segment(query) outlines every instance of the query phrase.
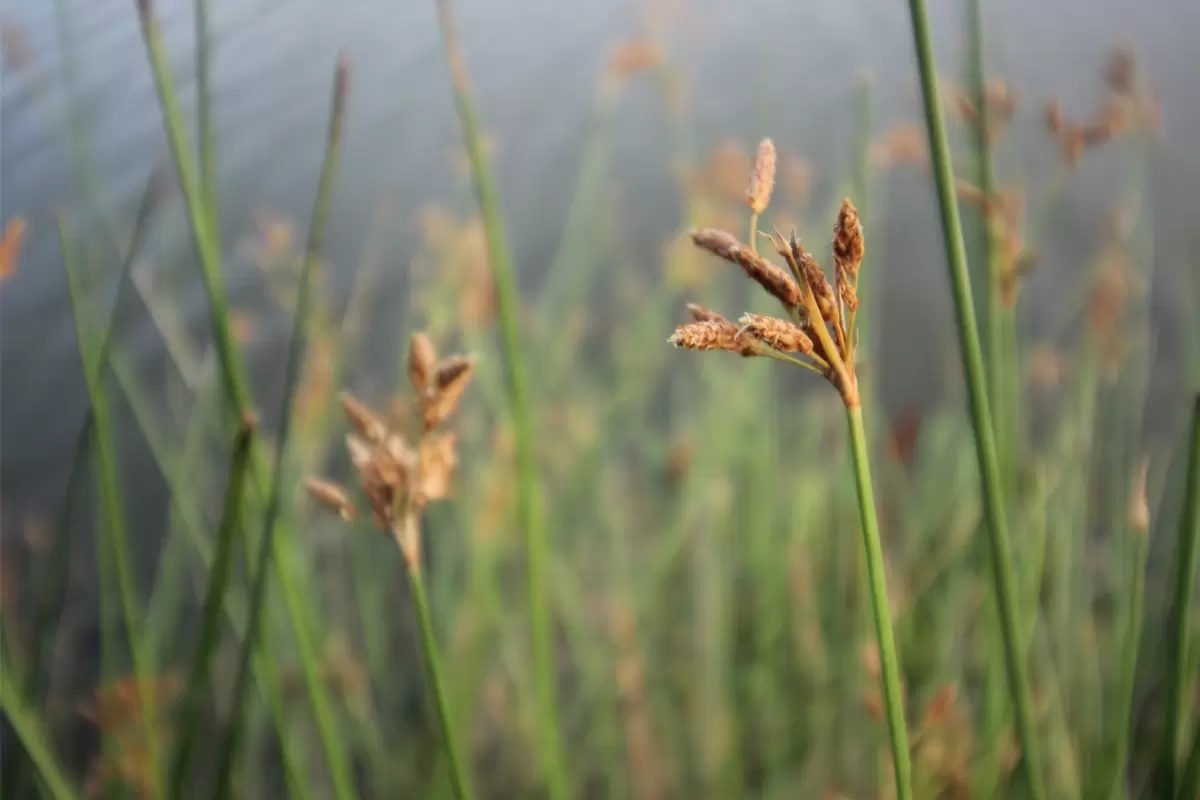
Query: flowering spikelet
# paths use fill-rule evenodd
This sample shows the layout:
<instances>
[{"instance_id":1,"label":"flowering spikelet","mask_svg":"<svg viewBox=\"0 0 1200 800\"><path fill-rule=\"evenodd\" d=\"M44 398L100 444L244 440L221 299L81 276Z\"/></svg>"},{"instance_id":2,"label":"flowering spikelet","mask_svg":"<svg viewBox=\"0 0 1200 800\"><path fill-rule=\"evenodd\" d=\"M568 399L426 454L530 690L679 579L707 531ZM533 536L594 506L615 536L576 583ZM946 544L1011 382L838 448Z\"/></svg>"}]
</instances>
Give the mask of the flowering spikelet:
<instances>
[{"instance_id":1,"label":"flowering spikelet","mask_svg":"<svg viewBox=\"0 0 1200 800\"><path fill-rule=\"evenodd\" d=\"M831 324L838 324L838 312L834 293L822 267L793 234L788 243L791 256L812 293L823 319Z\"/></svg>"},{"instance_id":2,"label":"flowering spikelet","mask_svg":"<svg viewBox=\"0 0 1200 800\"><path fill-rule=\"evenodd\" d=\"M858 275L865 252L865 246L862 226L856 209L849 199L844 198L834 229L833 253L838 291L842 301L850 311L856 311L859 302L856 291Z\"/></svg>"},{"instance_id":3,"label":"flowering spikelet","mask_svg":"<svg viewBox=\"0 0 1200 800\"><path fill-rule=\"evenodd\" d=\"M770 138L764 138L759 145L754 163L749 185L746 194L746 201L748 206L753 214L761 214L768 206L775 182L776 164L777 160L775 146Z\"/></svg>"},{"instance_id":4,"label":"flowering spikelet","mask_svg":"<svg viewBox=\"0 0 1200 800\"><path fill-rule=\"evenodd\" d=\"M803 300L799 287L786 271L739 243L737 239L727 232L710 228L692 230L691 236L694 243L701 248L740 266L750 278L754 280L789 308L798 307Z\"/></svg>"},{"instance_id":5,"label":"flowering spikelet","mask_svg":"<svg viewBox=\"0 0 1200 800\"><path fill-rule=\"evenodd\" d=\"M345 416L352 426L367 442L376 443L382 441L387 431L387 427L383 420L371 409L348 392L343 392L340 399Z\"/></svg>"},{"instance_id":6,"label":"flowering spikelet","mask_svg":"<svg viewBox=\"0 0 1200 800\"><path fill-rule=\"evenodd\" d=\"M344 489L338 484L319 478L310 477L305 480L305 490L312 499L327 509L337 514L347 521L353 520L357 514Z\"/></svg>"},{"instance_id":7,"label":"flowering spikelet","mask_svg":"<svg viewBox=\"0 0 1200 800\"><path fill-rule=\"evenodd\" d=\"M418 393L426 391L436 362L436 350L430 338L422 332L415 332L410 339L407 364L410 381L413 387Z\"/></svg>"},{"instance_id":8,"label":"flowering spikelet","mask_svg":"<svg viewBox=\"0 0 1200 800\"><path fill-rule=\"evenodd\" d=\"M743 330L778 351L812 354L814 350L812 341L802 328L789 321L761 314L746 313L738 321Z\"/></svg>"},{"instance_id":9,"label":"flowering spikelet","mask_svg":"<svg viewBox=\"0 0 1200 800\"><path fill-rule=\"evenodd\" d=\"M698 322L709 321L718 321L723 322L727 320L717 312L694 303L689 303L686 307L694 320Z\"/></svg>"},{"instance_id":10,"label":"flowering spikelet","mask_svg":"<svg viewBox=\"0 0 1200 800\"><path fill-rule=\"evenodd\" d=\"M723 318L719 320L708 320L679 325L667 341L679 348L702 351L721 350L739 353L744 356L752 356L758 352L752 337L742 334L737 326Z\"/></svg>"},{"instance_id":11,"label":"flowering spikelet","mask_svg":"<svg viewBox=\"0 0 1200 800\"><path fill-rule=\"evenodd\" d=\"M451 415L456 409L463 394L473 375L474 363L471 358L463 356L455 356L443 360L435 369L430 387L422 396L425 430L432 430Z\"/></svg>"}]
</instances>

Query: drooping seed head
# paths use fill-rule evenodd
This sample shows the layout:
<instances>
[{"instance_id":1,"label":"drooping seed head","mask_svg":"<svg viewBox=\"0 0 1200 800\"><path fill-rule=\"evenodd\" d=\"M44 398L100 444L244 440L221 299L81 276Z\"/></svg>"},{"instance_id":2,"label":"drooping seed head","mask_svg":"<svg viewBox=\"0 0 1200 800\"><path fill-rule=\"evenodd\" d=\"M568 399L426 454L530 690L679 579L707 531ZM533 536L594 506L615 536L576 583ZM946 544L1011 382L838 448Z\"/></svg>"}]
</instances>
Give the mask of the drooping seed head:
<instances>
[{"instance_id":1,"label":"drooping seed head","mask_svg":"<svg viewBox=\"0 0 1200 800\"><path fill-rule=\"evenodd\" d=\"M338 514L343 520L350 521L356 517L357 512L343 488L338 484L322 479L314 477L310 477L305 480L304 486L306 491L311 498L326 509Z\"/></svg>"},{"instance_id":2,"label":"drooping seed head","mask_svg":"<svg viewBox=\"0 0 1200 800\"><path fill-rule=\"evenodd\" d=\"M796 308L802 301L800 288L785 270L739 243L737 239L730 234L721 230L708 228L693 230L691 236L696 245L712 253L741 267L746 274L789 308Z\"/></svg>"},{"instance_id":3,"label":"drooping seed head","mask_svg":"<svg viewBox=\"0 0 1200 800\"><path fill-rule=\"evenodd\" d=\"M687 308L693 319L698 322L709 321L726 321L722 315L712 310L694 303L688 303Z\"/></svg>"},{"instance_id":4,"label":"drooping seed head","mask_svg":"<svg viewBox=\"0 0 1200 800\"><path fill-rule=\"evenodd\" d=\"M837 324L838 314L834 293L822 267L793 234L790 238L789 247L793 259L813 295L822 317L826 322Z\"/></svg>"},{"instance_id":5,"label":"drooping seed head","mask_svg":"<svg viewBox=\"0 0 1200 800\"><path fill-rule=\"evenodd\" d=\"M377 443L383 440L387 431L387 427L383 420L371 409L365 404L346 391L341 396L341 402L346 418L357 432L370 443Z\"/></svg>"},{"instance_id":6,"label":"drooping seed head","mask_svg":"<svg viewBox=\"0 0 1200 800\"><path fill-rule=\"evenodd\" d=\"M760 314L746 313L738 321L744 331L778 351L812 354L814 350L813 342L803 329L790 321Z\"/></svg>"},{"instance_id":7,"label":"drooping seed head","mask_svg":"<svg viewBox=\"0 0 1200 800\"><path fill-rule=\"evenodd\" d=\"M721 319L694 322L678 326L668 340L674 346L686 349L701 351L721 350L738 353L744 356L752 356L757 354L757 348L752 337L743 334L737 326L727 320Z\"/></svg>"},{"instance_id":8,"label":"drooping seed head","mask_svg":"<svg viewBox=\"0 0 1200 800\"><path fill-rule=\"evenodd\" d=\"M759 145L754 163L748 188L746 194L747 205L754 214L760 214L768 207L775 181L776 165L777 159L775 147L770 138L764 138Z\"/></svg>"}]
</instances>

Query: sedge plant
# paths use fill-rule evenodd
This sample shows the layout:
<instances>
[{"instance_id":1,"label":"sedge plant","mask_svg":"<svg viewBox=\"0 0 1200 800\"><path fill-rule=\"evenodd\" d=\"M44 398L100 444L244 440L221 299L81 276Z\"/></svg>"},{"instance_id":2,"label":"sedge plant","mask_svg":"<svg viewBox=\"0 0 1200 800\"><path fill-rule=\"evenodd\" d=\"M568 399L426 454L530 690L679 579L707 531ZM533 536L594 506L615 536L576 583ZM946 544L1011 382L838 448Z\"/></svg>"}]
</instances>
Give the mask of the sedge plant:
<instances>
[{"instance_id":1,"label":"sedge plant","mask_svg":"<svg viewBox=\"0 0 1200 800\"><path fill-rule=\"evenodd\" d=\"M876 642L880 659L880 676L897 799L906 800L912 797L911 765L900 669L887 593L884 556L879 532L856 368L856 314L859 304L857 283L866 248L858 211L849 199L843 200L834 229L833 254L836 281L831 285L822 266L793 234L786 239L777 232L769 238L789 271L770 261L726 231L708 228L692 231L691 238L698 247L736 265L784 306L788 319L752 313L745 314L735 323L712 310L695 305L688 306L694 321L677 327L668 340L677 347L702 351L723 350L749 357L769 357L821 375L837 390L845 406ZM767 139L759 150L746 199L754 221L767 206L774 179L774 149Z\"/></svg>"},{"instance_id":2,"label":"sedge plant","mask_svg":"<svg viewBox=\"0 0 1200 800\"><path fill-rule=\"evenodd\" d=\"M454 719L426 592L420 526L421 516L428 503L446 498L458 460L457 435L440 429L456 409L474 373L474 360L460 355L438 359L433 342L422 332L412 336L408 353L408 374L417 398L418 415L405 426L392 424L348 392L342 395L342 407L353 430L347 437L347 449L375 525L392 536L400 551L406 569L410 594L418 619L421 655L440 728L454 797L461 800L472 796L469 774ZM306 481L306 490L314 500L350 522L360 514L341 485L312 477Z\"/></svg>"}]
</instances>

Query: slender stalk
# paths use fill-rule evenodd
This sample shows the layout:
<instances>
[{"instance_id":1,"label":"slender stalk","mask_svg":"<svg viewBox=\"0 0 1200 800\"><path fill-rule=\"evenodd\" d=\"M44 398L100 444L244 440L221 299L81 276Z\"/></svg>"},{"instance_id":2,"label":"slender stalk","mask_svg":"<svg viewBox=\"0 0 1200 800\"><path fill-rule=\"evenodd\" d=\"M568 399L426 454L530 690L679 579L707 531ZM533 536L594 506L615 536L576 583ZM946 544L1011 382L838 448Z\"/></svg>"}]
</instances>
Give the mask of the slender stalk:
<instances>
[{"instance_id":1,"label":"slender stalk","mask_svg":"<svg viewBox=\"0 0 1200 800\"><path fill-rule=\"evenodd\" d=\"M1018 613L1005 506L1002 494L995 435L987 393L982 353L973 305L965 247L955 194L955 186L937 83L937 73L924 0L909 0L913 36L920 75L925 116L940 212L943 235L966 379L990 546L993 583L1001 625L1009 686L1029 792L1037 800L1044 797L1042 762L1025 663L1020 644Z\"/></svg>"},{"instance_id":2,"label":"slender stalk","mask_svg":"<svg viewBox=\"0 0 1200 800\"><path fill-rule=\"evenodd\" d=\"M262 617L268 574L272 560L278 518L281 511L288 442L296 389L303 364L307 340L307 322L310 315L313 275L323 249L324 235L332 203L332 193L341 141L348 76L348 63L342 59L336 68L327 143L299 282L297 304L285 366L284 391L275 451L275 467L270 486L254 566L248 623L233 691L233 712L220 755L216 797L226 796L244 710L244 698L254 649ZM356 795L321 682L308 629L301 618L294 592L285 587L284 596L291 615L298 646L302 652L302 673L312 704L320 741L330 770L335 796L345 800Z\"/></svg>"},{"instance_id":3,"label":"slender stalk","mask_svg":"<svg viewBox=\"0 0 1200 800\"><path fill-rule=\"evenodd\" d=\"M57 800L75 800L78 796L47 743L45 734L35 713L19 695L19 681L14 679L14 671L7 652L0 649L0 673L4 674L0 682L0 705L14 733L39 773L46 793Z\"/></svg>"},{"instance_id":4,"label":"slender stalk","mask_svg":"<svg viewBox=\"0 0 1200 800\"><path fill-rule=\"evenodd\" d=\"M168 797L179 798L185 785L190 755L196 739L201 698L207 689L213 653L218 639L222 608L232 566L233 539L238 529L248 457L255 430L253 420L246 420L237 436L228 477L223 511L217 537L216 550L211 567L202 608L200 632L188 676L179 726L180 739L176 747L169 773Z\"/></svg>"},{"instance_id":5,"label":"slender stalk","mask_svg":"<svg viewBox=\"0 0 1200 800\"><path fill-rule=\"evenodd\" d=\"M421 638L421 654L427 677L429 681L449 763L449 768L453 794L457 800L468 800L472 794L452 713L449 706L439 652L427 599L422 572L419 564L411 561L406 556L404 560L407 568L410 594L417 613ZM406 524L417 524L415 519L410 519Z\"/></svg>"},{"instance_id":6,"label":"slender stalk","mask_svg":"<svg viewBox=\"0 0 1200 800\"><path fill-rule=\"evenodd\" d=\"M847 406L847 416L866 561L868 582L881 668L881 685L890 740L897 800L912 800L910 757L899 663L895 644L886 585L884 558L877 522L869 462L868 447L860 405Z\"/></svg>"},{"instance_id":7,"label":"slender stalk","mask_svg":"<svg viewBox=\"0 0 1200 800\"><path fill-rule=\"evenodd\" d=\"M208 0L194 0L195 36L196 45L195 57L198 148L201 191L210 233L216 242L220 242L219 210L216 183L215 145L211 109L209 54L210 41L208 22Z\"/></svg>"},{"instance_id":8,"label":"slender stalk","mask_svg":"<svg viewBox=\"0 0 1200 800\"><path fill-rule=\"evenodd\" d=\"M118 465L116 438L101 374L96 368L101 362L100 354L92 352L81 306L83 289L80 285L76 255L64 216L58 217L58 232L72 313L75 322L77 346L90 406L102 519L109 556L112 560L139 700L140 720L146 740L148 763L155 786L159 782L157 734L154 724L156 705L151 682L149 654L144 647L126 519Z\"/></svg>"},{"instance_id":9,"label":"slender stalk","mask_svg":"<svg viewBox=\"0 0 1200 800\"><path fill-rule=\"evenodd\" d=\"M552 648L552 620L547 597L546 569L548 550L536 458L535 440L527 388L527 376L519 330L520 298L507 237L487 156L484 150L466 68L454 24L450 0L436 0L444 51L449 65L456 106L471 167L475 191L483 221L498 310L498 320L511 416L515 434L518 518L525 537L528 594L538 715L538 736L542 769L551 800L561 800L569 795L568 780L561 750L557 705L557 677Z\"/></svg>"},{"instance_id":10,"label":"slender stalk","mask_svg":"<svg viewBox=\"0 0 1200 800\"><path fill-rule=\"evenodd\" d=\"M1115 716L1118 725L1117 738L1112 759L1113 777L1109 795L1115 799L1125 796L1124 789L1129 738L1132 724L1131 715L1138 657L1141 638L1145 575L1148 547L1147 531L1132 531L1133 552L1130 567L1128 604L1121 658L1121 680L1117 700L1120 708Z\"/></svg>"},{"instance_id":11,"label":"slender stalk","mask_svg":"<svg viewBox=\"0 0 1200 800\"><path fill-rule=\"evenodd\" d=\"M1189 657L1190 607L1196 580L1197 558L1200 551L1200 394L1194 401L1189 443L1189 454L1178 541L1176 547L1173 597L1167 629L1167 691L1163 737L1155 778L1157 796L1167 798L1174 797L1179 786L1179 761L1183 734L1182 715L1190 705L1188 687L1191 679L1188 673Z\"/></svg>"},{"instance_id":12,"label":"slender stalk","mask_svg":"<svg viewBox=\"0 0 1200 800\"><path fill-rule=\"evenodd\" d=\"M1180 783L1180 788L1175 800L1186 800L1200 796L1200 725L1193 733L1192 742Z\"/></svg>"}]
</instances>

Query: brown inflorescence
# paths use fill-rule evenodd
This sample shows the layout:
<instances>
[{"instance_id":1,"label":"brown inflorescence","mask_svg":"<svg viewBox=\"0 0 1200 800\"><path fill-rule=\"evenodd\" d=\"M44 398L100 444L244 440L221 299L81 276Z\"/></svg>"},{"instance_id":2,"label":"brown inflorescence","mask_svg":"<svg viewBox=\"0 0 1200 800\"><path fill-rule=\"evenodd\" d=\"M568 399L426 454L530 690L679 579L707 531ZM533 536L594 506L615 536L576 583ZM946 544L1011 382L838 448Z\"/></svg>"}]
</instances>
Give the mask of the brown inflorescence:
<instances>
[{"instance_id":1,"label":"brown inflorescence","mask_svg":"<svg viewBox=\"0 0 1200 800\"><path fill-rule=\"evenodd\" d=\"M834 229L833 252L838 292L843 304L852 312L858 309L857 283L860 267L865 254L865 244L862 226L856 208L848 198L844 197Z\"/></svg>"},{"instance_id":2,"label":"brown inflorescence","mask_svg":"<svg viewBox=\"0 0 1200 800\"><path fill-rule=\"evenodd\" d=\"M774 144L770 138L764 138L759 145L751 174L749 185L746 194L746 201L748 206L753 214L761 214L768 206L775 182L777 156Z\"/></svg>"},{"instance_id":3,"label":"brown inflorescence","mask_svg":"<svg viewBox=\"0 0 1200 800\"><path fill-rule=\"evenodd\" d=\"M731 233L712 228L692 230L691 236L693 241L697 246L741 267L743 271L786 306L794 308L799 306L803 300L800 289L786 271L740 243Z\"/></svg>"},{"instance_id":4,"label":"brown inflorescence","mask_svg":"<svg viewBox=\"0 0 1200 800\"><path fill-rule=\"evenodd\" d=\"M811 355L814 351L813 342L801 327L792 322L761 314L747 313L738 320L742 330L776 350L783 352L797 352Z\"/></svg>"}]
</instances>

